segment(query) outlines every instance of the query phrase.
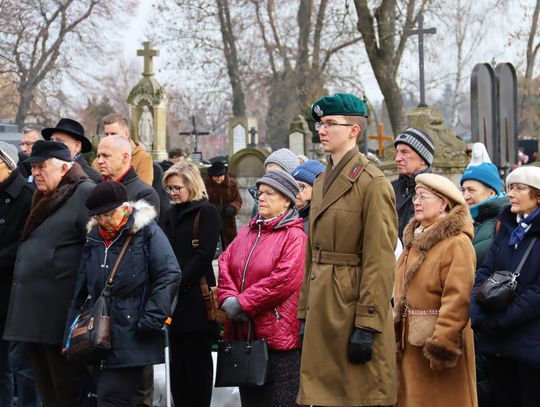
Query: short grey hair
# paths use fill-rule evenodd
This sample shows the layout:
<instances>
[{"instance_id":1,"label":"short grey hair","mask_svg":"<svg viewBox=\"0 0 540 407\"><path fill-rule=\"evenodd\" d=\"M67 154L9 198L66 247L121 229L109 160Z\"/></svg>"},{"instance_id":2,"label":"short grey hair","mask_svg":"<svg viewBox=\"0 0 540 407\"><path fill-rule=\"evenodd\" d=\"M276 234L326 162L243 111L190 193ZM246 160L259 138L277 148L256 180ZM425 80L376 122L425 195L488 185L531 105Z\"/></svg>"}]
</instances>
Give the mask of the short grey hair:
<instances>
[{"instance_id":1,"label":"short grey hair","mask_svg":"<svg viewBox=\"0 0 540 407\"><path fill-rule=\"evenodd\" d=\"M67 165L69 170L73 167L74 163L74 162L71 161L71 162L61 160L55 157L51 157L50 160L51 165L55 166L57 168L62 168L63 165Z\"/></svg>"}]
</instances>

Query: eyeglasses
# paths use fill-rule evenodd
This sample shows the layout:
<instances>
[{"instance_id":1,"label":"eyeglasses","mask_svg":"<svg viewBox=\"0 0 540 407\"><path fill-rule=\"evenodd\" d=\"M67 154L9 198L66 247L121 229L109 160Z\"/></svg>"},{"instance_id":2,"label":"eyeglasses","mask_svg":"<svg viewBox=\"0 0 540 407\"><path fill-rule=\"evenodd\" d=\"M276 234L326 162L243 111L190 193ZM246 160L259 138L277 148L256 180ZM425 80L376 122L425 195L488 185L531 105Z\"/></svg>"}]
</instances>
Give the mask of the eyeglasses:
<instances>
[{"instance_id":1,"label":"eyeglasses","mask_svg":"<svg viewBox=\"0 0 540 407\"><path fill-rule=\"evenodd\" d=\"M511 184L507 186L507 192L510 192L515 191L519 193L522 192L527 191L531 188L529 186L521 184Z\"/></svg>"},{"instance_id":2,"label":"eyeglasses","mask_svg":"<svg viewBox=\"0 0 540 407\"><path fill-rule=\"evenodd\" d=\"M271 191L256 191L258 192L256 194L259 199L262 195L266 195L269 198L271 198L276 195L276 193Z\"/></svg>"},{"instance_id":3,"label":"eyeglasses","mask_svg":"<svg viewBox=\"0 0 540 407\"><path fill-rule=\"evenodd\" d=\"M331 121L327 121L329 122L317 122L315 123L315 127L316 131L320 131L323 126L328 130L329 130L336 126L352 127L353 125L354 124L342 123L338 123Z\"/></svg>"},{"instance_id":4,"label":"eyeglasses","mask_svg":"<svg viewBox=\"0 0 540 407\"><path fill-rule=\"evenodd\" d=\"M412 197L412 201L414 202L418 200L421 202L426 201L424 200L434 199L436 198L441 199L440 197L433 195L434 196L428 195L415 195Z\"/></svg>"},{"instance_id":5,"label":"eyeglasses","mask_svg":"<svg viewBox=\"0 0 540 407\"><path fill-rule=\"evenodd\" d=\"M186 188L186 186L168 186L164 188L166 193L170 194L173 193L180 193L182 189Z\"/></svg>"}]
</instances>

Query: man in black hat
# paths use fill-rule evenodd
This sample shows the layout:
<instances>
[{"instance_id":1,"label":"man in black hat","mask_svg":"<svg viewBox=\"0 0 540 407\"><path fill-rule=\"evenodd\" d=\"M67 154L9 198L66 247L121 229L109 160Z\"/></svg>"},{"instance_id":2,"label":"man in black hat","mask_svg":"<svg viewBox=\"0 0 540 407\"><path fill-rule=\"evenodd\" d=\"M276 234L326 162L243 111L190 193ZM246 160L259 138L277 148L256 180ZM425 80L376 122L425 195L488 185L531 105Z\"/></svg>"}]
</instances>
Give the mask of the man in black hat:
<instances>
[{"instance_id":1,"label":"man in black hat","mask_svg":"<svg viewBox=\"0 0 540 407\"><path fill-rule=\"evenodd\" d=\"M89 375L85 368L67 361L60 353L62 345L68 309L73 293L86 233L85 227L89 217L85 204L86 198L95 185L84 172L78 163L73 163L70 151L65 144L53 141L38 140L33 147L31 155L27 161L31 163L33 176L38 190L34 194L29 216L21 233L21 242L17 254L3 340L23 342L27 344L27 351L31 361L44 406L78 406L83 393L83 387L88 383Z\"/></svg>"},{"instance_id":2,"label":"man in black hat","mask_svg":"<svg viewBox=\"0 0 540 407\"><path fill-rule=\"evenodd\" d=\"M83 155L85 153L92 151L92 144L85 136L83 126L78 122L72 119L66 118L62 118L54 128L46 128L42 130L42 135L45 140L51 140L63 143L68 146L72 159L80 164L83 170L91 180L97 183L101 182L101 178L98 172L89 165Z\"/></svg>"},{"instance_id":3,"label":"man in black hat","mask_svg":"<svg viewBox=\"0 0 540 407\"><path fill-rule=\"evenodd\" d=\"M222 236L222 243L224 251L237 235L236 221L235 216L241 208L243 202L240 194L237 182L228 176L225 163L216 160L208 170L208 176L203 177L207 190L209 201L217 207L220 213Z\"/></svg>"}]
</instances>

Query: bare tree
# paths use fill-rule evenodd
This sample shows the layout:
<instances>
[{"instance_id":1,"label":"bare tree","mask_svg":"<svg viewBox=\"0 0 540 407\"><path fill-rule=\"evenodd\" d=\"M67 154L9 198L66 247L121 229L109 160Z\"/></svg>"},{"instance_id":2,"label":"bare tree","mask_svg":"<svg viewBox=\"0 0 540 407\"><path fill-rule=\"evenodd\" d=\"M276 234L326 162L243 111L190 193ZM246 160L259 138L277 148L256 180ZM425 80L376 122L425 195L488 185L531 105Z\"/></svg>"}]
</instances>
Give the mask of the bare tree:
<instances>
[{"instance_id":1,"label":"bare tree","mask_svg":"<svg viewBox=\"0 0 540 407\"><path fill-rule=\"evenodd\" d=\"M538 19L540 12L540 0L536 0L535 8L532 15L530 29L528 35L527 47L526 54L526 62L525 79L532 79L533 77L534 67L537 54L540 48L540 42L535 43L535 39L537 34L538 28Z\"/></svg>"}]
</instances>

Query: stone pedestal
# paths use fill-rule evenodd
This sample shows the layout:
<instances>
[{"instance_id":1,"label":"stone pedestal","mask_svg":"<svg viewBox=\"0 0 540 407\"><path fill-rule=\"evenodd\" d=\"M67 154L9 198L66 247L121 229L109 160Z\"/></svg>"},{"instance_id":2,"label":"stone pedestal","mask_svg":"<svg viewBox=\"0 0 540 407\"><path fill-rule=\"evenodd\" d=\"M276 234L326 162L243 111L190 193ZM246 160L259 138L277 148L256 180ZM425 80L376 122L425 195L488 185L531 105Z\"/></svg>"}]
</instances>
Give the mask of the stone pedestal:
<instances>
[{"instance_id":1,"label":"stone pedestal","mask_svg":"<svg viewBox=\"0 0 540 407\"><path fill-rule=\"evenodd\" d=\"M254 133L253 140L249 130L253 128L257 131L257 122L255 118L234 116L229 121L229 156L232 156L239 151L248 147L253 147L259 144L258 133Z\"/></svg>"},{"instance_id":2,"label":"stone pedestal","mask_svg":"<svg viewBox=\"0 0 540 407\"><path fill-rule=\"evenodd\" d=\"M406 127L416 127L426 129L434 141L435 149L434 160L432 166L432 172L446 176L458 185L462 174L469 162L469 158L465 152L467 144L456 136L454 131L446 126L444 122L444 116L438 109L430 107L423 108L411 108L406 114ZM390 180L397 178L397 169L394 161L395 155L395 150L392 142L385 143L384 157L380 167Z\"/></svg>"}]
</instances>

